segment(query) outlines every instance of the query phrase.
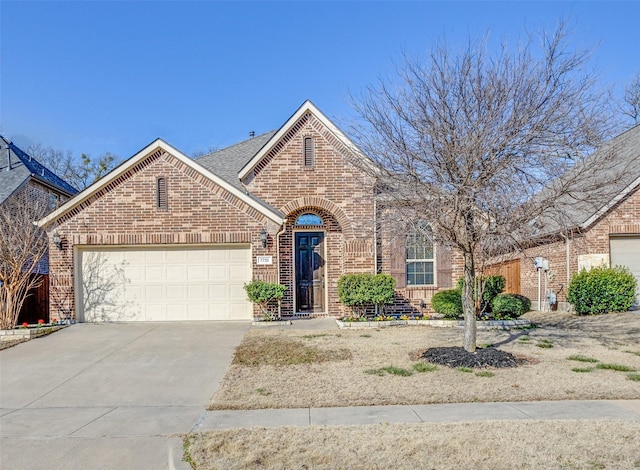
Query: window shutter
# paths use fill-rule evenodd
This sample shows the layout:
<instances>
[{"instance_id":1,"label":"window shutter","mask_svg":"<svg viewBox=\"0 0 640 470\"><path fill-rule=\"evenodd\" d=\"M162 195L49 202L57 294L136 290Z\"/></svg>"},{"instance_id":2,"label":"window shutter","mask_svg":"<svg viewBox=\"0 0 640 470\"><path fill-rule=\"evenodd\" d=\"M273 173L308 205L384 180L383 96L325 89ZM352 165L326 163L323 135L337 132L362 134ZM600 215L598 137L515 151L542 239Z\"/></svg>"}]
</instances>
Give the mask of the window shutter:
<instances>
[{"instance_id":1,"label":"window shutter","mask_svg":"<svg viewBox=\"0 0 640 470\"><path fill-rule=\"evenodd\" d=\"M405 236L397 236L391 239L391 251L390 274L396 281L396 288L402 288L406 287L406 255Z\"/></svg>"},{"instance_id":2,"label":"window shutter","mask_svg":"<svg viewBox=\"0 0 640 470\"><path fill-rule=\"evenodd\" d=\"M304 147L303 151L304 155L304 161L303 163L305 167L312 167L314 164L314 143L312 137L304 137Z\"/></svg>"},{"instance_id":3,"label":"window shutter","mask_svg":"<svg viewBox=\"0 0 640 470\"><path fill-rule=\"evenodd\" d=\"M436 249L436 283L439 288L449 288L453 287L452 272L452 262L451 249L437 244Z\"/></svg>"},{"instance_id":4,"label":"window shutter","mask_svg":"<svg viewBox=\"0 0 640 470\"><path fill-rule=\"evenodd\" d=\"M156 200L157 204L157 208L166 210L168 207L168 201L167 182L165 177L158 177L157 180L157 196Z\"/></svg>"}]
</instances>

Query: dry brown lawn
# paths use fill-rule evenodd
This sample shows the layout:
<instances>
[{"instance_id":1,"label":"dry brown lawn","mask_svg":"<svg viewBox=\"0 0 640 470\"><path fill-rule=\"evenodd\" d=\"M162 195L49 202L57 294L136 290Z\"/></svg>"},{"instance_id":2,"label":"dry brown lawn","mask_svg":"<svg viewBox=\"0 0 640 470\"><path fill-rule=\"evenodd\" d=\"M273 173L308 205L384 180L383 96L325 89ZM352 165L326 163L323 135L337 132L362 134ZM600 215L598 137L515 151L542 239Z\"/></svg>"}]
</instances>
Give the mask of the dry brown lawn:
<instances>
[{"instance_id":1,"label":"dry brown lawn","mask_svg":"<svg viewBox=\"0 0 640 470\"><path fill-rule=\"evenodd\" d=\"M486 377L441 366L430 372L415 372L410 376L393 375L379 370L390 366L412 371L415 363L420 363L419 354L430 347L461 345L461 329L422 327L394 327L366 330L347 330L305 331L268 328L253 328L246 336L238 351L246 349L244 357L254 358L238 364L238 355L210 404L212 409L234 409L328 407L374 405L581 399L640 399L640 382L629 379L628 373L597 368L598 363L587 363L567 359L573 356L584 356L606 364L622 365L640 371L640 313L626 313L601 316L578 317L564 313L529 313L528 317L542 326L535 329L506 331L478 330L478 345L492 345L528 360L528 364L516 368L502 369L487 369L494 375ZM284 364L280 361L287 350L306 348L310 350L295 356L318 358L308 362ZM589 372L573 372L574 368L593 369Z\"/></svg>"},{"instance_id":2,"label":"dry brown lawn","mask_svg":"<svg viewBox=\"0 0 640 470\"><path fill-rule=\"evenodd\" d=\"M395 327L371 330L345 330L305 331L281 328L252 328L236 352L235 360L211 402L211 409L238 409L506 401L582 399L640 399L640 381L629 380L630 373L598 368L598 364L612 364L640 371L640 313L613 314L596 317L577 317L565 313L535 313L526 316L541 325L537 329L505 331L478 331L478 345L493 345L527 360L527 364L511 369L488 369L465 372L440 366L431 371L417 372L413 364L427 365L418 355L429 347L461 345L462 330L426 327ZM194 433L187 438L186 455L196 469L540 469L640 469L640 423L631 421L582 420L578 421L501 421L440 424L384 424L360 426L317 426L235 429ZM410 376L395 375L382 370L391 366L413 372ZM578 356L599 362L584 362L567 359ZM576 367L590 372L573 372Z\"/></svg>"},{"instance_id":3,"label":"dry brown lawn","mask_svg":"<svg viewBox=\"0 0 640 470\"><path fill-rule=\"evenodd\" d=\"M190 438L188 449L192 463L197 470L272 469L319 469L381 470L450 469L614 469L618 470L640 468L638 445L640 441L640 424L620 421L505 421L484 423L429 424L295 427L238 429L193 434Z\"/></svg>"}]
</instances>

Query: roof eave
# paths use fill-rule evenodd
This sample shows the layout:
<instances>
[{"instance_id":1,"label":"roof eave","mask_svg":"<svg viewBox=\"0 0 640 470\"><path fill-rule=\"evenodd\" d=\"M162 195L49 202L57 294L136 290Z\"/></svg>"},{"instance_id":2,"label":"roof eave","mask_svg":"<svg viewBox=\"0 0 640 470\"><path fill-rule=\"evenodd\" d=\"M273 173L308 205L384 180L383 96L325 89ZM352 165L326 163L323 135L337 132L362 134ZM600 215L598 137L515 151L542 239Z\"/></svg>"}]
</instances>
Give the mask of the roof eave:
<instances>
[{"instance_id":1,"label":"roof eave","mask_svg":"<svg viewBox=\"0 0 640 470\"><path fill-rule=\"evenodd\" d=\"M220 186L252 207L277 224L281 225L286 221L280 215L270 210L248 196L224 180L200 165L174 147L162 140L158 138L144 148L128 160L101 179L77 194L64 204L54 211L36 223L43 228L49 225L89 198L94 194L130 169L156 149L160 148L176 157L183 163L202 174Z\"/></svg>"}]
</instances>

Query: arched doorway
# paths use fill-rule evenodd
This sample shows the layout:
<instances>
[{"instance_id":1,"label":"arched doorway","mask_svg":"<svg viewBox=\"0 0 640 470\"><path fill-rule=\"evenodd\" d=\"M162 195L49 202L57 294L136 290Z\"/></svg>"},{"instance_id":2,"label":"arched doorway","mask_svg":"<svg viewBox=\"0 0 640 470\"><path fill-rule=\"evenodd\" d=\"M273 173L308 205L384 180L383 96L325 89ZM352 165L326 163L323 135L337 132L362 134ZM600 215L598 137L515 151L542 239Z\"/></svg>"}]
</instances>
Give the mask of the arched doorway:
<instances>
[{"instance_id":1,"label":"arched doorway","mask_svg":"<svg viewBox=\"0 0 640 470\"><path fill-rule=\"evenodd\" d=\"M314 212L306 211L296 218L294 226L294 264L295 314L315 314L326 313L326 270L325 233L323 219Z\"/></svg>"}]
</instances>

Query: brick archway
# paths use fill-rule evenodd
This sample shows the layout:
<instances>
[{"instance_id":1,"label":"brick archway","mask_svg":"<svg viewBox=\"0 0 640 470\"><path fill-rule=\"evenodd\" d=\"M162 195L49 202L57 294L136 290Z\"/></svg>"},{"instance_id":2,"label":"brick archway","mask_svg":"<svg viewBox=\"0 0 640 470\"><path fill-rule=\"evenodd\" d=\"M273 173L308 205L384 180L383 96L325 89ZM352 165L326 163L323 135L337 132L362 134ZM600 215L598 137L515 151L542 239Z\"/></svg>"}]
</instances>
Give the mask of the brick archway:
<instances>
[{"instance_id":1,"label":"brick archway","mask_svg":"<svg viewBox=\"0 0 640 470\"><path fill-rule=\"evenodd\" d=\"M355 237L354 231L350 220L339 206L329 200L315 196L305 196L291 201L279 209L288 217L294 213L298 213L302 209L308 209L312 210L315 208L325 211L334 217L346 239L351 239Z\"/></svg>"}]
</instances>

